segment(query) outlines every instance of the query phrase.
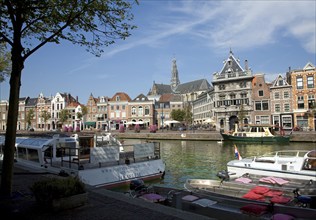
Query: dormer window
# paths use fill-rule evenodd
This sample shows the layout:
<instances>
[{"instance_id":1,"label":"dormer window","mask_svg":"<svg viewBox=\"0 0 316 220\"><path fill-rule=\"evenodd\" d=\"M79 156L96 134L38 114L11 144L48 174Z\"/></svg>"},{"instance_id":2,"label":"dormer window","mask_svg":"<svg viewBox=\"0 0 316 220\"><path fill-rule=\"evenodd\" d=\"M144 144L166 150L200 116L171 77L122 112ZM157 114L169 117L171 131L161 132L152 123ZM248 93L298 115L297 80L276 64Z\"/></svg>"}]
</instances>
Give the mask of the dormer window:
<instances>
[{"instance_id":1,"label":"dormer window","mask_svg":"<svg viewBox=\"0 0 316 220\"><path fill-rule=\"evenodd\" d=\"M120 101L120 96L116 96L116 101Z\"/></svg>"},{"instance_id":2,"label":"dormer window","mask_svg":"<svg viewBox=\"0 0 316 220\"><path fill-rule=\"evenodd\" d=\"M231 58L230 60L229 58L227 62L228 66L231 66L232 64Z\"/></svg>"},{"instance_id":3,"label":"dormer window","mask_svg":"<svg viewBox=\"0 0 316 220\"><path fill-rule=\"evenodd\" d=\"M283 80L279 80L279 86L283 86Z\"/></svg>"}]
</instances>

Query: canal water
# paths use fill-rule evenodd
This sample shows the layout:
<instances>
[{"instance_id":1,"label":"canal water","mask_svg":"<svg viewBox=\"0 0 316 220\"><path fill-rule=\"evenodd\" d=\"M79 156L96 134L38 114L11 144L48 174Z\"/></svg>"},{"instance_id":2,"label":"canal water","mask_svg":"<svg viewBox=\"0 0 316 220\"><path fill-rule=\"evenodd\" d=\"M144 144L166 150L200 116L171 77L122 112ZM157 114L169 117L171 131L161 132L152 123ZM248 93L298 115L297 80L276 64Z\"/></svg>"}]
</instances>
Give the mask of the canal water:
<instances>
[{"instance_id":1,"label":"canal water","mask_svg":"<svg viewBox=\"0 0 316 220\"><path fill-rule=\"evenodd\" d=\"M234 148L234 144L230 142L225 142L219 143L216 141L183 141L173 140L175 141L166 140L160 141L159 139L161 151L161 156L166 164L166 173L164 179L150 183L153 184L162 186L182 189L186 179L193 178L218 179L216 175L218 171L226 169L226 164L231 160L235 159ZM245 157L265 154L266 153L279 150L309 150L316 149L316 144L314 143L291 142L287 144L251 144L237 143L236 145L241 156L241 157ZM140 143L140 140L133 140L133 142Z\"/></svg>"}]
</instances>

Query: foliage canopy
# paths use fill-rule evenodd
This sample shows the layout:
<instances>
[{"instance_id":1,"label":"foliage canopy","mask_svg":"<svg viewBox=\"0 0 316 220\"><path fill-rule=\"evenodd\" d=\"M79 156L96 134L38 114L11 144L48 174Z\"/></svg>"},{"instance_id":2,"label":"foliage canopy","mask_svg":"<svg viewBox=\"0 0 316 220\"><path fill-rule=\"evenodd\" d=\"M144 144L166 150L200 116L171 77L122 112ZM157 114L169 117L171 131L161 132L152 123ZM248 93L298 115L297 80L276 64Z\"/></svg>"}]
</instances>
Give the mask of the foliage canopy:
<instances>
[{"instance_id":1,"label":"foliage canopy","mask_svg":"<svg viewBox=\"0 0 316 220\"><path fill-rule=\"evenodd\" d=\"M69 41L74 44L86 47L88 51L99 57L105 47L114 43L119 39L125 39L130 35L131 30L136 27L130 23L133 18L131 10L133 4L138 4L138 0L75 0L71 1L57 0L43 0L39 1L29 0L0 0L0 43L4 43L10 50L11 64L9 104L5 143L4 154L2 166L1 191L1 195L10 196L12 189L13 167L17 121L22 72L24 68L25 60L43 46L49 43L54 43L58 44L64 41Z\"/></svg>"}]
</instances>

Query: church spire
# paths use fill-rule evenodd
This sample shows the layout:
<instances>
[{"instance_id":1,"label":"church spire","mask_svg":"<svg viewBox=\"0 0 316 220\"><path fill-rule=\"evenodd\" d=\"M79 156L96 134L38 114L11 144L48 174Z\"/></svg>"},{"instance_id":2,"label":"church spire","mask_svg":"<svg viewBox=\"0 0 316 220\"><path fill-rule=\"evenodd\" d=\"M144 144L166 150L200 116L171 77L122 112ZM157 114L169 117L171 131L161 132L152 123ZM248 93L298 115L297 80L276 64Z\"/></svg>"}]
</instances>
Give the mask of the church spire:
<instances>
[{"instance_id":1,"label":"church spire","mask_svg":"<svg viewBox=\"0 0 316 220\"><path fill-rule=\"evenodd\" d=\"M177 67L176 63L176 59L173 59L172 62L173 62L172 66L172 70L171 75L172 73L171 80L171 86L172 90L175 90L178 85L180 84L180 80L179 79Z\"/></svg>"}]
</instances>

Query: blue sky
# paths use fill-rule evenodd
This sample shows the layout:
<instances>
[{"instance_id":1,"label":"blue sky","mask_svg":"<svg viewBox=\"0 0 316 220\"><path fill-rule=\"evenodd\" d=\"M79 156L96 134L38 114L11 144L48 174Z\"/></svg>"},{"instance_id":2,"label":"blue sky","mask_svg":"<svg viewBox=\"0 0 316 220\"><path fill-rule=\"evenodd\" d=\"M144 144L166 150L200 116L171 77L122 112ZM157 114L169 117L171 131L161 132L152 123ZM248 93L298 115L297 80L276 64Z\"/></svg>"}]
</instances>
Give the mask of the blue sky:
<instances>
[{"instance_id":1,"label":"blue sky","mask_svg":"<svg viewBox=\"0 0 316 220\"><path fill-rule=\"evenodd\" d=\"M33 98L37 97L41 92L46 96L54 95L58 92L67 92L78 97L81 104L86 104L91 92L95 97L102 96L112 97L116 92L125 92L133 99L138 95L142 93L146 95L154 82L159 83L170 84L172 59L176 59L181 83L205 78L211 83L214 72L221 71L224 59L228 58L230 47L236 58L240 58L241 66L244 67L244 60L248 60L249 66L255 73L264 73L267 81L273 81L278 74L285 74L289 67L293 69L303 68L307 62L316 63L316 4L314 0L306 1L288 1L284 0L248 1L166 0L140 0L140 5L133 8L135 17L132 23L139 27L132 31L132 36L106 48L101 57L95 57L83 48L66 42L59 45L46 45L26 60L24 72L22 74L22 83L20 97L29 96ZM9 88L8 81L1 84L1 99L8 99Z\"/></svg>"}]
</instances>

